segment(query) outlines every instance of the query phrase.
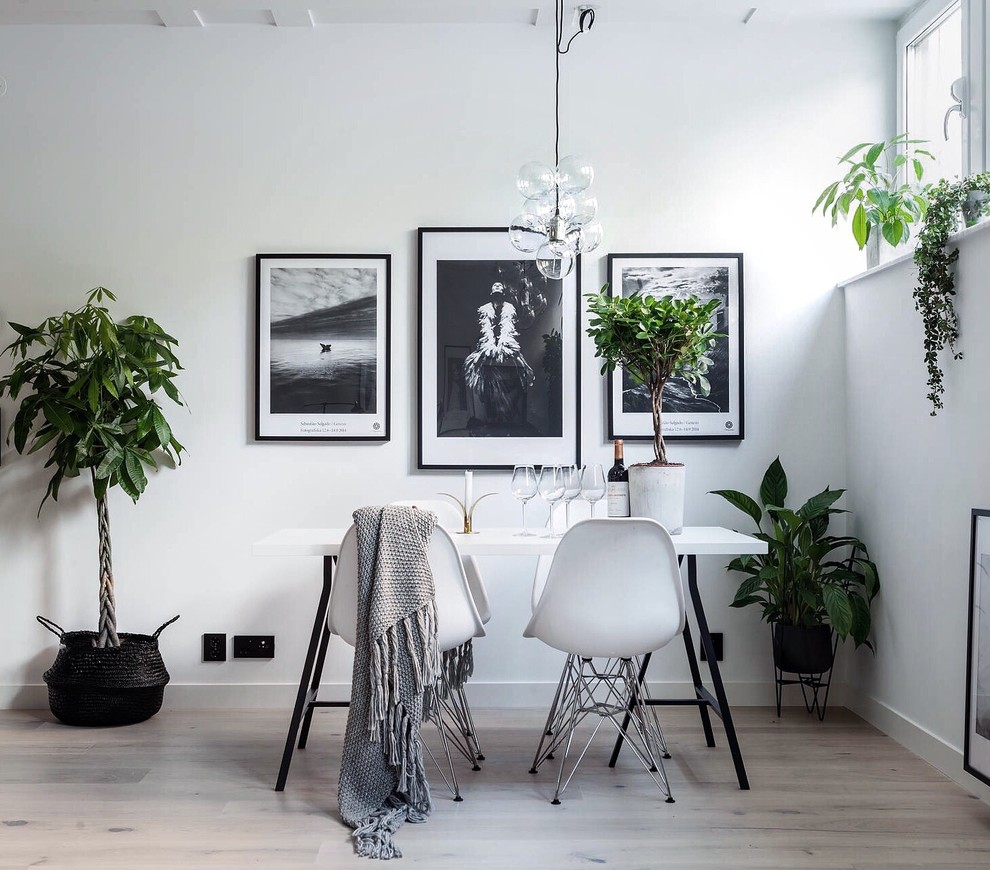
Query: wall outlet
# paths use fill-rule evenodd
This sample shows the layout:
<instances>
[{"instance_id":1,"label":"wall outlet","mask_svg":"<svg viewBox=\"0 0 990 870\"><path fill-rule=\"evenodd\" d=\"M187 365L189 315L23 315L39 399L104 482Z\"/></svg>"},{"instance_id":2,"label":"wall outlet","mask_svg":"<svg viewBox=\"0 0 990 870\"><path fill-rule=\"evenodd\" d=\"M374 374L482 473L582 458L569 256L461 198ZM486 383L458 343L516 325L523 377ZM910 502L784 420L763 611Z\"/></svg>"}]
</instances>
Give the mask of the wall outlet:
<instances>
[{"instance_id":1,"label":"wall outlet","mask_svg":"<svg viewBox=\"0 0 990 870\"><path fill-rule=\"evenodd\" d=\"M233 637L233 658L252 658L273 659L275 655L275 637L271 635L243 635Z\"/></svg>"},{"instance_id":2,"label":"wall outlet","mask_svg":"<svg viewBox=\"0 0 990 870\"><path fill-rule=\"evenodd\" d=\"M227 655L227 641L226 634L222 633L205 633L203 636L203 662L219 662L226 661Z\"/></svg>"},{"instance_id":3,"label":"wall outlet","mask_svg":"<svg viewBox=\"0 0 990 870\"><path fill-rule=\"evenodd\" d=\"M712 644L714 648L717 662L723 661L724 649L724 636L722 632L711 632ZM700 653L700 661L708 661L703 645L701 646Z\"/></svg>"}]
</instances>

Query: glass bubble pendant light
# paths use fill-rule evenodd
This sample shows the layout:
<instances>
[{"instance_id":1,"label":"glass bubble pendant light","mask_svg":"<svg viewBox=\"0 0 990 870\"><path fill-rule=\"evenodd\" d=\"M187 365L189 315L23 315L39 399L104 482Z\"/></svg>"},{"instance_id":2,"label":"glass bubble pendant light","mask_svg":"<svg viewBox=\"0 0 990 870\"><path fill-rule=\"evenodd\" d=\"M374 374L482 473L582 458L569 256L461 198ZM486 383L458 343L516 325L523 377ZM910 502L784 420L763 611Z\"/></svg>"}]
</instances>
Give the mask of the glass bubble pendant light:
<instances>
[{"instance_id":1,"label":"glass bubble pendant light","mask_svg":"<svg viewBox=\"0 0 990 870\"><path fill-rule=\"evenodd\" d=\"M516 187L525 199L524 211L511 222L509 234L511 244L522 253L536 254L537 269L547 278L557 280L567 277L573 269L578 254L591 252L599 246L603 236L601 224L597 220L598 199L588 191L594 179L594 169L588 160L576 155L560 158L559 149L560 127L559 112L560 57L568 52L573 41L580 34L591 30L595 19L595 10L589 7L579 7L578 31L563 45L563 0L555 0L555 133L554 168L535 160L527 163L518 172Z\"/></svg>"}]
</instances>

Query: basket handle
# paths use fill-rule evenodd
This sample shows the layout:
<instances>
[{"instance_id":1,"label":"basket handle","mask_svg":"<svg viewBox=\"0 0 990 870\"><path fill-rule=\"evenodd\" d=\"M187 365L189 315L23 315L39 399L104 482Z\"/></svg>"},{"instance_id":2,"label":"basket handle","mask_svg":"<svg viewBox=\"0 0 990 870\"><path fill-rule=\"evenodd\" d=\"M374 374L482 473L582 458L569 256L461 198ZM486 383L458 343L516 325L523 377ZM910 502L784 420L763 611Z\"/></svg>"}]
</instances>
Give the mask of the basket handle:
<instances>
[{"instance_id":1,"label":"basket handle","mask_svg":"<svg viewBox=\"0 0 990 870\"><path fill-rule=\"evenodd\" d=\"M38 614L37 620L41 625L50 631L61 639L65 633L63 629L51 620L39 615Z\"/></svg>"},{"instance_id":2,"label":"basket handle","mask_svg":"<svg viewBox=\"0 0 990 870\"><path fill-rule=\"evenodd\" d=\"M152 635L154 638L158 638L162 631L167 627L178 620L180 617L180 615L176 615L171 619L166 622L157 629Z\"/></svg>"}]
</instances>

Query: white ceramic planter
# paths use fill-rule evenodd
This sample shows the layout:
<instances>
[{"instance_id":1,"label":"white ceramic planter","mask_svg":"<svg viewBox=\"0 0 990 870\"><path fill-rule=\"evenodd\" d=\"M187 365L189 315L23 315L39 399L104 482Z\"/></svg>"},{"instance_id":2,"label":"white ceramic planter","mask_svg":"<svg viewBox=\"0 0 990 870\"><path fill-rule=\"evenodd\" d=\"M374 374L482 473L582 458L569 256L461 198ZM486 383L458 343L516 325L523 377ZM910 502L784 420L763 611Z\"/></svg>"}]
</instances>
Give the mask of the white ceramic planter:
<instances>
[{"instance_id":1,"label":"white ceramic planter","mask_svg":"<svg viewBox=\"0 0 990 870\"><path fill-rule=\"evenodd\" d=\"M634 465L629 467L630 503L630 515L655 519L663 525L671 535L678 534L682 531L685 493L685 465L651 466Z\"/></svg>"}]
</instances>

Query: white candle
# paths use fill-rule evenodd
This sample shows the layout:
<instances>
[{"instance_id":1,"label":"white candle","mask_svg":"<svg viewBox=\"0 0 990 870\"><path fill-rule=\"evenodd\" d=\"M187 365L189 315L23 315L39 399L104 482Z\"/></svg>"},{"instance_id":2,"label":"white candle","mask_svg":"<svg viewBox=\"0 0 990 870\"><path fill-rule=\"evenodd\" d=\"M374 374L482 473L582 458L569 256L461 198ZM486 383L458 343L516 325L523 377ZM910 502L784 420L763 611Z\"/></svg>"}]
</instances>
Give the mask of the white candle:
<instances>
[{"instance_id":1,"label":"white candle","mask_svg":"<svg viewBox=\"0 0 990 870\"><path fill-rule=\"evenodd\" d=\"M473 496L473 471L465 471L465 494L464 503L466 512L470 512Z\"/></svg>"}]
</instances>

